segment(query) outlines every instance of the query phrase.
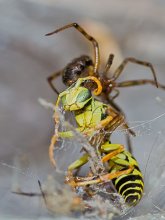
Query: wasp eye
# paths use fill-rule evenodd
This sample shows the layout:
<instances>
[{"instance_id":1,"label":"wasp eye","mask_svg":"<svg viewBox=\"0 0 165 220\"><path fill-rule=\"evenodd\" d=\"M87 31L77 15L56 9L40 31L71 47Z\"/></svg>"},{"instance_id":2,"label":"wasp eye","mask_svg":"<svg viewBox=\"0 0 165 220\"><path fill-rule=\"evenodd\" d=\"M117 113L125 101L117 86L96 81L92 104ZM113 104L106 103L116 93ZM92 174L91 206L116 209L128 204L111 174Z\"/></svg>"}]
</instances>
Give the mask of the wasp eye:
<instances>
[{"instance_id":1,"label":"wasp eye","mask_svg":"<svg viewBox=\"0 0 165 220\"><path fill-rule=\"evenodd\" d=\"M90 90L86 89L83 90L85 91L81 91L78 95L76 99L77 101L78 102L83 102L89 99L91 96L92 95Z\"/></svg>"}]
</instances>

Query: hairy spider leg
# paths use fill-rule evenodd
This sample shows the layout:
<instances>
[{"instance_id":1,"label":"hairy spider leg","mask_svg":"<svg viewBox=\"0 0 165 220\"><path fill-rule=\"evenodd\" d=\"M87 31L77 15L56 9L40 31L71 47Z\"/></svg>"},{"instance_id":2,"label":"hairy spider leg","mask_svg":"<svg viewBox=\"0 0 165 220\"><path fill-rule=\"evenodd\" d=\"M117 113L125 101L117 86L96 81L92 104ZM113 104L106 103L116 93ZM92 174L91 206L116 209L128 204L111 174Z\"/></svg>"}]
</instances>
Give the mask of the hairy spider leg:
<instances>
[{"instance_id":1,"label":"hairy spider leg","mask_svg":"<svg viewBox=\"0 0 165 220\"><path fill-rule=\"evenodd\" d=\"M118 113L119 114L123 116L125 120L124 126L123 126L125 129L125 133L127 145L128 150L132 155L133 150L131 141L130 136L130 135L135 136L136 136L136 133L130 128L126 119L125 113L123 111L120 106L113 101L115 100L109 99L111 98L107 95L109 94L104 94L104 97L108 102Z\"/></svg>"},{"instance_id":2,"label":"hairy spider leg","mask_svg":"<svg viewBox=\"0 0 165 220\"><path fill-rule=\"evenodd\" d=\"M147 84L156 85L155 82L155 81L147 79L144 79L140 80L135 80L125 81L118 83L115 84L115 87L123 87L136 86L143 85ZM165 89L165 85L158 83L157 82L158 88Z\"/></svg>"},{"instance_id":3,"label":"hairy spider leg","mask_svg":"<svg viewBox=\"0 0 165 220\"><path fill-rule=\"evenodd\" d=\"M114 56L114 54L110 54L107 61L105 68L103 72L103 76L106 76L113 62Z\"/></svg>"},{"instance_id":4,"label":"hairy spider leg","mask_svg":"<svg viewBox=\"0 0 165 220\"><path fill-rule=\"evenodd\" d=\"M145 66L149 68L150 68L151 71L153 75L154 79L154 84L157 88L158 86L158 84L155 70L154 69L152 64L151 63L139 60L132 57L129 57L125 59L124 60L118 68L117 68L112 77L110 80L111 81L115 81L120 75L123 71L123 70L125 67L129 62Z\"/></svg>"},{"instance_id":5,"label":"hairy spider leg","mask_svg":"<svg viewBox=\"0 0 165 220\"><path fill-rule=\"evenodd\" d=\"M41 193L26 192L20 191L13 191L12 193L25 196L32 197L38 197L42 196L44 200L44 201L46 205L46 201L45 194L42 189L42 186L40 180L38 180L39 190L40 188Z\"/></svg>"},{"instance_id":6,"label":"hairy spider leg","mask_svg":"<svg viewBox=\"0 0 165 220\"><path fill-rule=\"evenodd\" d=\"M54 80L59 76L62 74L62 70L54 73L52 73L48 78L47 76L47 80L50 86L57 95L59 95L59 92L58 91L52 82Z\"/></svg>"},{"instance_id":7,"label":"hairy spider leg","mask_svg":"<svg viewBox=\"0 0 165 220\"><path fill-rule=\"evenodd\" d=\"M75 30L77 30L82 34L90 41L92 42L94 49L94 75L97 76L97 74L100 62L100 58L99 47L98 42L83 29L79 24L75 23L71 23L71 24L66 25L54 31L47 34L45 35L48 36L49 36L64 30L65 29L73 27L77 29Z\"/></svg>"}]
</instances>

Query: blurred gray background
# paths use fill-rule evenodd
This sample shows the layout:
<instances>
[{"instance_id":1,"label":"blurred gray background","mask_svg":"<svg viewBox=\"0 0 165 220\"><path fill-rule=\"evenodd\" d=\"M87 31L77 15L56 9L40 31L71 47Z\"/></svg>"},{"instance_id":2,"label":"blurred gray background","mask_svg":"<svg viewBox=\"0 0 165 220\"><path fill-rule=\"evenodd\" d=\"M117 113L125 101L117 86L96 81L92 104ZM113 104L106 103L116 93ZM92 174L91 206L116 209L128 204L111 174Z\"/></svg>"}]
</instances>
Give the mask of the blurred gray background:
<instances>
[{"instance_id":1,"label":"blurred gray background","mask_svg":"<svg viewBox=\"0 0 165 220\"><path fill-rule=\"evenodd\" d=\"M54 172L49 163L48 154L48 148L54 125L52 118L52 111L44 109L38 102L38 98L41 97L53 103L55 102L56 96L47 83L46 78L53 72L62 68L74 58L83 54L91 54L91 45L78 33L74 30L69 30L52 37L44 37L45 34L59 27L71 22L76 22L80 24L91 22L103 24L113 35L124 58L130 56L150 62L154 65L158 79L163 84L165 84L165 8L165 2L162 0L141 0L137 1L127 0L106 1L86 0L82 1L70 0L44 0L40 1L24 0L0 0L0 6L0 124L0 211L1 215L9 216L30 217L39 217L48 215L47 211L40 205L41 201L36 198L27 198L11 194L13 182L18 178L17 174L21 176L21 187L26 191L38 191L37 179L44 179L49 173ZM164 104L156 101L157 95L165 102L165 91L152 87L151 85L138 87L121 89L120 95L116 101L122 108L126 114L128 120L132 126L135 126L135 121L151 121L135 128L138 137L132 138L134 149L134 154L140 164L142 171L148 175L147 181L154 175L153 170L149 169L150 165L159 161L160 157L164 152L160 151L160 155L157 154L155 142L160 134L165 128ZM153 78L149 69L131 64L130 63L118 81L129 79L148 78ZM124 143L124 136L121 132L117 132L114 136L114 142ZM152 211L153 206L149 206L144 210L141 205L138 209L137 214L146 214ZM150 154L156 156L152 162ZM64 88L60 82L58 89ZM164 135L159 140L162 144ZM88 31L92 36L92 30L88 29ZM159 119L151 120L161 115ZM97 39L97 35L93 36Z\"/></svg>"}]
</instances>

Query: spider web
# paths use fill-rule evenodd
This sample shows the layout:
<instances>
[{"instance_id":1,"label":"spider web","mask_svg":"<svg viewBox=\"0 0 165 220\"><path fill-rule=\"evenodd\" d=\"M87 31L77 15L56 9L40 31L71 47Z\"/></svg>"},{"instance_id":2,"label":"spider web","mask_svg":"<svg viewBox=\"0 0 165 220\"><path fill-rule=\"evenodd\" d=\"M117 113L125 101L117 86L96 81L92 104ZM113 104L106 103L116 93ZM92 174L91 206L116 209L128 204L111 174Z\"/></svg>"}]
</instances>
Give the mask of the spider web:
<instances>
[{"instance_id":1,"label":"spider web","mask_svg":"<svg viewBox=\"0 0 165 220\"><path fill-rule=\"evenodd\" d=\"M12 194L11 191L18 189L24 190L30 192L40 192L37 182L39 178L43 184L43 189L45 189L47 176L48 172L42 169L41 173L45 173L44 178L37 170L41 168L34 169L34 166L30 166L32 161L26 162L26 158L23 157L13 152L13 158L12 162L2 160L0 161L2 173L1 175L2 179L1 184L5 190L5 194L1 192L1 196L3 196L3 201L2 198L0 207L2 215L5 211L10 209L11 216L29 217L49 216L46 208L43 202L43 198L33 198L29 197L27 198L17 195ZM165 144L164 137L165 133L162 129L156 132L156 136L154 140L145 165L145 194L142 200L137 207L133 208L117 219L128 219L128 216L132 217L142 215L147 217L151 215L147 213L159 212L163 214L165 209L164 204L165 204L164 197L165 199L164 190L165 186L164 159ZM71 141L64 140L62 144L59 142L60 147L57 150L62 154L66 153L66 157L64 155L64 160L59 160L59 168L56 174L54 170L55 182L56 183L49 185L48 190L53 185L56 187L51 190L57 192L65 189L65 185L63 184L63 179L65 175L65 170L69 162L69 156L71 152L77 160L77 153L81 153L81 147L79 146L80 142L86 145L87 141L75 131L73 126L64 119L62 114L61 119L64 128L70 129L76 133L69 147L68 143ZM108 215L119 214L113 203L111 203L109 199L103 202L102 197L96 196L96 198L88 202L93 208L93 212L87 214L87 215L84 219L89 217L92 218L98 216L99 210L104 210L102 218L106 219ZM141 121L129 123L134 129L137 128L141 131L140 136L152 135L155 131L152 129L157 121L162 119L165 113L164 113L148 121ZM8 186L3 185L3 178L7 178L10 183ZM124 134L123 130L119 128L119 130L115 133ZM66 189L66 196L71 195L70 190ZM58 195L62 195L57 193L54 195L58 204ZM49 102L45 106L53 107ZM26 208L30 203L31 210ZM68 160L64 167L65 158ZM64 152L67 147L68 152ZM71 162L75 158L70 158ZM101 193L105 193L103 188ZM17 203L17 206L13 205ZM50 172L52 175L52 170Z\"/></svg>"}]
</instances>

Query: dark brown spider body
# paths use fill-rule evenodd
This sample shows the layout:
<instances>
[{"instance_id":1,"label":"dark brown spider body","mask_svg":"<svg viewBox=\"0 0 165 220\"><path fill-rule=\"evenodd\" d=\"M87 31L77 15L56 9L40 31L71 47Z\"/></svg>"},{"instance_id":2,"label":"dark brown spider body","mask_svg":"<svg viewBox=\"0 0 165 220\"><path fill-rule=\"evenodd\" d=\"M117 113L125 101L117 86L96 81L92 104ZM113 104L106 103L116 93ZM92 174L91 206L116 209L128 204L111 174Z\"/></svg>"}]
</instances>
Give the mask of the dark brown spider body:
<instances>
[{"instance_id":1,"label":"dark brown spider body","mask_svg":"<svg viewBox=\"0 0 165 220\"><path fill-rule=\"evenodd\" d=\"M93 63L92 59L88 56L87 55L83 55L73 60L63 69L62 76L63 83L68 86L70 86L75 82L81 77L85 77L89 75L89 73L93 67Z\"/></svg>"}]
</instances>

